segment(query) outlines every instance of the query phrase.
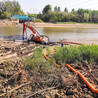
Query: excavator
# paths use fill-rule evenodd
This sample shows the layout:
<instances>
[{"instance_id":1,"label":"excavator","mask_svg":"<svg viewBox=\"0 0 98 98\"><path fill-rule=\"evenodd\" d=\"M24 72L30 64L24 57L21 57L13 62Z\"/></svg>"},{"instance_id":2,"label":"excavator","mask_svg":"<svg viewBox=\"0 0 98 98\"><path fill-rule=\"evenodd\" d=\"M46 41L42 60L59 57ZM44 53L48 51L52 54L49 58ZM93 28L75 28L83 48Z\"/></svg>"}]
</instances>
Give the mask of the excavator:
<instances>
[{"instance_id":1,"label":"excavator","mask_svg":"<svg viewBox=\"0 0 98 98\"><path fill-rule=\"evenodd\" d=\"M31 26L27 23L25 22L23 22L23 33L22 37L24 41L25 37L25 33L26 35L26 39L28 40L28 43L31 41L37 42L43 44L48 44L49 43L49 39L48 36L42 35L41 35ZM29 28L32 32L32 33L28 39L27 39L27 35L26 28Z\"/></svg>"}]
</instances>

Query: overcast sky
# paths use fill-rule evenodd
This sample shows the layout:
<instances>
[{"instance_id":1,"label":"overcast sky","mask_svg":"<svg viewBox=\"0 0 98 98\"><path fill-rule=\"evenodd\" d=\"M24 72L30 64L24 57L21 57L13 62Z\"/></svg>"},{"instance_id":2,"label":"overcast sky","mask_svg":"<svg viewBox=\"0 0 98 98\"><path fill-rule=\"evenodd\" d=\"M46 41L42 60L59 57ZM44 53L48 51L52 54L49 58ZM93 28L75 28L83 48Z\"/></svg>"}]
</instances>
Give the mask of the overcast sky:
<instances>
[{"instance_id":1,"label":"overcast sky","mask_svg":"<svg viewBox=\"0 0 98 98\"><path fill-rule=\"evenodd\" d=\"M19 1L19 2L21 6L21 8L26 14L27 12L32 13L37 13L42 12L42 9L46 6L44 5L50 4L52 7L53 10L55 6L60 6L62 12L66 6L70 12L73 8L76 10L80 8L89 9L94 10L98 10L98 0L17 0L15 1ZM0 0L0 1L4 1L2 0ZM10 0L12 1L14 0Z\"/></svg>"}]
</instances>

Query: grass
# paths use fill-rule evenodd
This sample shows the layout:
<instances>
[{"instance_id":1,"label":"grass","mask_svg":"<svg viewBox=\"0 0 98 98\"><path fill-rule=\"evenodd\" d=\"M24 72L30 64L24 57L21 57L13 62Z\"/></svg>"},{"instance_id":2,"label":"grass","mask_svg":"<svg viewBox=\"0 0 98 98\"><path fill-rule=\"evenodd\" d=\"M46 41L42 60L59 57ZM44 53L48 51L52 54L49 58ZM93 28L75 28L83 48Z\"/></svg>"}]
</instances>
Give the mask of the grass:
<instances>
[{"instance_id":1,"label":"grass","mask_svg":"<svg viewBox=\"0 0 98 98\"><path fill-rule=\"evenodd\" d=\"M91 44L93 45L89 45L73 46L71 45L67 47L55 47L55 52L54 54L50 54L49 57L56 63L61 65L74 63L75 64L79 62L87 61L88 62L92 64L96 62L97 64L98 62L98 45ZM26 70L35 70L36 68L37 72L39 70L43 72L45 71L49 71L51 69L55 70L54 66L52 65L54 64L52 64L44 58L43 52L43 48L41 46L40 48L35 50L34 53L33 58L29 58L29 57L23 59L23 60L25 67ZM49 48L47 46L47 51L50 52Z\"/></svg>"},{"instance_id":2,"label":"grass","mask_svg":"<svg viewBox=\"0 0 98 98\"><path fill-rule=\"evenodd\" d=\"M50 59L54 61L56 63L63 66L65 64L69 64L73 63L75 64L81 62L86 61L91 64L98 64L98 45L97 45L91 44L93 45L80 45L82 46L71 45L67 47L55 47L54 50L55 48L55 52L54 54L50 54L48 55ZM53 79L55 73L59 73L60 71L60 69L59 69L49 61L44 58L43 51L43 47L41 47L37 49L34 52L33 57L27 57L23 59L24 67L25 65L25 70L27 70L32 73L32 74L36 81L36 76L38 80L41 85L42 85L42 84L47 86L52 85L52 82L56 79ZM48 52L50 52L49 47L46 48ZM40 81L40 79L45 79L43 80L44 82ZM57 78L56 81L59 81ZM46 80L48 82L45 82Z\"/></svg>"},{"instance_id":3,"label":"grass","mask_svg":"<svg viewBox=\"0 0 98 98\"><path fill-rule=\"evenodd\" d=\"M56 63L61 64L63 64L66 63L64 64L69 63L67 64L75 63L79 62L88 61L89 63L94 62L98 63L98 50L97 52L98 48L98 45L83 45L79 46L75 46L63 47L55 48L55 53L53 57L54 58Z\"/></svg>"},{"instance_id":4,"label":"grass","mask_svg":"<svg viewBox=\"0 0 98 98\"><path fill-rule=\"evenodd\" d=\"M41 47L37 49L34 51L34 53L33 57L27 57L23 59L24 67L25 65L25 70L27 70L30 74L31 77L33 77L32 84L32 88L34 92L39 89L43 89L46 88L54 86L52 85L57 85L59 82L60 81L57 74L56 75L55 77L55 73L59 73L57 71L57 67L52 64L47 60L44 58L43 51L43 47ZM49 50L48 47L47 49Z\"/></svg>"},{"instance_id":5,"label":"grass","mask_svg":"<svg viewBox=\"0 0 98 98\"><path fill-rule=\"evenodd\" d=\"M35 50L32 58L28 57L24 58L23 60L24 66L25 64L25 69L28 70L37 70L38 72L38 70L42 72L47 71L49 71L52 67L53 69L53 65L48 61L44 58L43 51L43 47L41 47Z\"/></svg>"}]
</instances>

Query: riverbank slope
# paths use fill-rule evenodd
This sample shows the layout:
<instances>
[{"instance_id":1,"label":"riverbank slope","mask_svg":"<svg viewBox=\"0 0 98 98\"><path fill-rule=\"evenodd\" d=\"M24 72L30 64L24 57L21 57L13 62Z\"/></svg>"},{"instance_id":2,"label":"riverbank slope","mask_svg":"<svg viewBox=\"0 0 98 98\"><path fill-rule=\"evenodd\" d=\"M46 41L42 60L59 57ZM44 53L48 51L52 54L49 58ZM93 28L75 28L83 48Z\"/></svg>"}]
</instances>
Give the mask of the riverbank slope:
<instances>
[{"instance_id":1,"label":"riverbank slope","mask_svg":"<svg viewBox=\"0 0 98 98\"><path fill-rule=\"evenodd\" d=\"M57 68L56 66L45 59L43 54L40 53L44 52L41 50L45 49L48 50L49 48L50 47L52 48L58 45L53 45L48 47L46 45L42 45L33 43L29 44L25 42L21 42L21 43L13 41L3 40L4 39L0 40L0 97L12 97L14 98L22 96L20 97L24 98L31 97L31 96L37 98L41 96L43 98L51 98L49 97L58 98L66 98L64 97L71 98L79 98L77 97L85 98L83 97L90 98L98 98L98 94L94 93L89 89L87 87L84 83L78 76L62 66L61 68ZM96 87L97 81L97 76L93 78L93 74L95 76L98 71L97 65L92 65L85 61L86 62L81 63L73 64L73 67L78 71L82 72L83 76L85 73L85 77ZM89 72L91 69L91 73Z\"/></svg>"}]
</instances>

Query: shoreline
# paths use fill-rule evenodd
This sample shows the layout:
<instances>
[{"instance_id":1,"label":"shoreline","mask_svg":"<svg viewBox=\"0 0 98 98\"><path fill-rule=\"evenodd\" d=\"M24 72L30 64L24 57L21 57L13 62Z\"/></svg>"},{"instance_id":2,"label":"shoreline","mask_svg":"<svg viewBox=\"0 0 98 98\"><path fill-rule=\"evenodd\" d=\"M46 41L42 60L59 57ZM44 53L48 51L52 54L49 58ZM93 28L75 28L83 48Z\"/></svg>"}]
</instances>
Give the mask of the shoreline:
<instances>
[{"instance_id":1,"label":"shoreline","mask_svg":"<svg viewBox=\"0 0 98 98\"><path fill-rule=\"evenodd\" d=\"M54 29L59 28L68 28L72 29L76 28L83 29L88 29L86 28L91 29L93 28L94 29L98 29L98 24L80 24L82 23L71 24L57 23L58 24L50 23L36 23L30 22L30 25L35 27L36 28L44 28L42 27L51 28L56 28ZM72 42L78 42L84 44L97 44L98 46L98 40L96 39L88 39L90 40L84 39L85 40L81 39L67 39L67 41ZM2 20L0 20L0 24L1 28L3 26L14 26L19 27L19 28L23 26L23 24L21 24L16 21ZM1 41L3 39L4 40L6 39L0 38ZM14 21L14 25L12 25L13 23Z\"/></svg>"},{"instance_id":2,"label":"shoreline","mask_svg":"<svg viewBox=\"0 0 98 98\"><path fill-rule=\"evenodd\" d=\"M70 23L69 24L67 23L56 23L58 24L52 23L39 23L29 22L31 26L34 26L34 24L36 28L47 27L52 27L59 28L57 27L64 28L93 28L98 29L98 24L89 24L75 23L76 24L72 23L74 24ZM22 27L22 24L19 23L19 21L15 21L5 20L0 20L0 26L15 26Z\"/></svg>"},{"instance_id":3,"label":"shoreline","mask_svg":"<svg viewBox=\"0 0 98 98\"><path fill-rule=\"evenodd\" d=\"M35 23L36 27L56 27L69 28L93 28L97 29L98 28L98 24L83 24L79 23L73 24L66 24L60 23L56 24L52 23ZM32 23L31 22L31 24L32 24Z\"/></svg>"},{"instance_id":4,"label":"shoreline","mask_svg":"<svg viewBox=\"0 0 98 98\"><path fill-rule=\"evenodd\" d=\"M90 40L84 39L86 40L82 39L68 39L64 42L71 42L78 43L86 45L90 45L94 44L98 45L98 40L92 39L94 40ZM8 39L0 38L0 41L4 41L4 42L8 41L18 43L16 44L20 44L24 42L23 40L16 40ZM55 43L59 43L58 42L55 42ZM52 43L51 40L50 43ZM59 45L60 45L61 44L59 44ZM53 42L53 43L54 43L54 42Z\"/></svg>"}]
</instances>

